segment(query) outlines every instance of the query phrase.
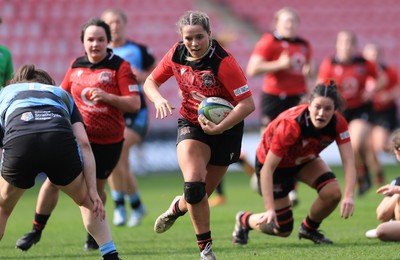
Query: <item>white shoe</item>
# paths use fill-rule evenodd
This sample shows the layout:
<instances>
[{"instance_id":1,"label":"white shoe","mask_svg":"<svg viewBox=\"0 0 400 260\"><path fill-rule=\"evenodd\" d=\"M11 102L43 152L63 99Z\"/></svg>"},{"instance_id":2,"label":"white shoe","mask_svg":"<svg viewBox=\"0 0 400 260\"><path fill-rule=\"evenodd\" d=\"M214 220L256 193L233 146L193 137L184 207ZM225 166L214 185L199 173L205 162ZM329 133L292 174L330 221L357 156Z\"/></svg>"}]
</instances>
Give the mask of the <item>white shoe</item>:
<instances>
[{"instance_id":1,"label":"white shoe","mask_svg":"<svg viewBox=\"0 0 400 260\"><path fill-rule=\"evenodd\" d=\"M371 238L372 239L377 238L377 234L376 231L378 230L374 229L370 229L372 230L368 230L365 234L365 235L367 238Z\"/></svg>"},{"instance_id":2,"label":"white shoe","mask_svg":"<svg viewBox=\"0 0 400 260\"><path fill-rule=\"evenodd\" d=\"M125 207L121 206L120 206L114 209L113 221L113 224L116 226L120 226L125 225L127 218L126 214L126 210Z\"/></svg>"},{"instance_id":3,"label":"white shoe","mask_svg":"<svg viewBox=\"0 0 400 260\"><path fill-rule=\"evenodd\" d=\"M128 227L132 227L137 226L141 223L142 219L146 213L147 212L145 207L143 206L142 205L139 209L133 210L132 209L131 214L129 220L127 224Z\"/></svg>"},{"instance_id":4,"label":"white shoe","mask_svg":"<svg viewBox=\"0 0 400 260\"><path fill-rule=\"evenodd\" d=\"M290 200L293 207L297 205L299 202L297 192L295 190L291 190L293 191L290 191L288 195L289 199Z\"/></svg>"},{"instance_id":5,"label":"white shoe","mask_svg":"<svg viewBox=\"0 0 400 260\"><path fill-rule=\"evenodd\" d=\"M168 230L174 223L179 216L173 212L173 208L175 204L182 196L176 196L170 205L170 206L167 211L166 211L162 214L156 219L154 227L154 231L157 233L162 233Z\"/></svg>"},{"instance_id":6,"label":"white shoe","mask_svg":"<svg viewBox=\"0 0 400 260\"><path fill-rule=\"evenodd\" d=\"M203 251L201 251L200 256L201 258L199 259L204 260L216 260L216 258L213 252L212 251L212 245L209 241Z\"/></svg>"}]
</instances>

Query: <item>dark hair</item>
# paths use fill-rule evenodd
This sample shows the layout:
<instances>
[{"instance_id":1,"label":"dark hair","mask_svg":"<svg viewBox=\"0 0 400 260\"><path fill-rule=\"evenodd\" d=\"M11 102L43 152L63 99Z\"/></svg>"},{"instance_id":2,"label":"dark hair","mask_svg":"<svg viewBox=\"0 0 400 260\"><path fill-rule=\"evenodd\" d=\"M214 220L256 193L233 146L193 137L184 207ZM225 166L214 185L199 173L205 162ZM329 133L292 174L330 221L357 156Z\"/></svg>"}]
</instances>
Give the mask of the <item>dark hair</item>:
<instances>
[{"instance_id":1,"label":"dark hair","mask_svg":"<svg viewBox=\"0 0 400 260\"><path fill-rule=\"evenodd\" d=\"M80 37L82 44L84 41L84 37L86 30L89 26L95 26L102 27L105 31L108 43L111 42L111 33L109 25L104 22L104 21L97 17L93 17L86 23L82 26L82 28Z\"/></svg>"},{"instance_id":2,"label":"dark hair","mask_svg":"<svg viewBox=\"0 0 400 260\"><path fill-rule=\"evenodd\" d=\"M46 84L51 85L55 85L55 82L51 76L45 71L44 70L35 68L35 65L31 64L25 64L27 65L22 65L16 72L13 77L9 82L9 84L21 83L30 82L34 82Z\"/></svg>"},{"instance_id":3,"label":"dark hair","mask_svg":"<svg viewBox=\"0 0 400 260\"><path fill-rule=\"evenodd\" d=\"M339 93L338 93L336 84L334 80L330 79L323 83L317 84L313 90L310 95L310 102L316 97L320 96L325 97L327 97L333 100L335 109L340 110L342 110L343 106L343 100Z\"/></svg>"}]
</instances>

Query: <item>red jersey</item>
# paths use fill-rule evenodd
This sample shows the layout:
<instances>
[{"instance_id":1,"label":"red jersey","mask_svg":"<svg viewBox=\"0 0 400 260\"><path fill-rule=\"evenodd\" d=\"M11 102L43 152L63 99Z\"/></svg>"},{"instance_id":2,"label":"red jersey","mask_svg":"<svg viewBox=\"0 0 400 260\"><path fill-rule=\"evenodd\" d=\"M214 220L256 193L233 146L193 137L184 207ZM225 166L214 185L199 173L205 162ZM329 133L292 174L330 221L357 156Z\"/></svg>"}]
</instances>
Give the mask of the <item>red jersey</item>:
<instances>
[{"instance_id":1,"label":"red jersey","mask_svg":"<svg viewBox=\"0 0 400 260\"><path fill-rule=\"evenodd\" d=\"M351 63L341 63L334 58L328 58L324 59L320 66L318 78L323 81L329 79L333 79L337 84L339 92L346 102L346 109L353 109L362 106L365 102L363 95L365 91L366 83L368 77L377 78L377 73L375 64L372 63L360 56L355 56Z\"/></svg>"},{"instance_id":2,"label":"red jersey","mask_svg":"<svg viewBox=\"0 0 400 260\"><path fill-rule=\"evenodd\" d=\"M109 93L120 96L136 95L140 94L136 79L131 70L130 64L110 51L106 58L96 64L90 63L86 56L80 57L73 61L70 66L61 85L63 89L71 93L83 117L87 132L90 142L98 144L111 144L119 142L123 140L125 123L122 111L112 105L101 102L94 102L89 99L89 92L91 88L99 88Z\"/></svg>"},{"instance_id":3,"label":"red jersey","mask_svg":"<svg viewBox=\"0 0 400 260\"><path fill-rule=\"evenodd\" d=\"M197 107L204 98L214 96L223 98L229 101L235 106L237 102L251 96L251 92L247 84L247 80L240 66L230 53L225 50L217 41L213 40L210 52L203 58L200 61L190 62L185 59L189 54L182 41L174 45L163 58L152 73L153 78L160 84L168 80L171 76L175 77L183 96L180 111L181 116L196 125L199 125L197 118L198 118Z\"/></svg>"},{"instance_id":4,"label":"red jersey","mask_svg":"<svg viewBox=\"0 0 400 260\"><path fill-rule=\"evenodd\" d=\"M311 48L309 42L301 38L288 39L279 37L270 33L268 33L263 35L259 42L256 45L252 54L256 54L262 57L266 61L271 61L278 60L281 54L284 50L288 50L291 61L291 69L283 70L273 73L267 73L264 77L262 89L264 93L275 95L284 94L293 96L305 93L307 92L307 86L305 78L303 74L303 66L310 62L311 54Z\"/></svg>"},{"instance_id":5,"label":"red jersey","mask_svg":"<svg viewBox=\"0 0 400 260\"><path fill-rule=\"evenodd\" d=\"M380 67L385 74L386 74L388 81L386 85L375 93L372 98L373 107L375 111L384 111L396 105L396 103L393 98L388 99L382 97L389 95L394 95L391 93L394 88L398 86L399 82L396 68L383 65L380 65Z\"/></svg>"},{"instance_id":6,"label":"red jersey","mask_svg":"<svg viewBox=\"0 0 400 260\"><path fill-rule=\"evenodd\" d=\"M339 145L350 141L347 122L340 113L336 112L327 126L322 129L316 129L311 122L307 104L303 104L289 109L283 112L274 120L268 125L262 136L262 139L257 148L256 155L260 163L264 163L267 154L270 149L276 155L283 158L279 164L278 168L294 167L307 162L319 156L320 152L330 145L334 140Z\"/></svg>"}]
</instances>

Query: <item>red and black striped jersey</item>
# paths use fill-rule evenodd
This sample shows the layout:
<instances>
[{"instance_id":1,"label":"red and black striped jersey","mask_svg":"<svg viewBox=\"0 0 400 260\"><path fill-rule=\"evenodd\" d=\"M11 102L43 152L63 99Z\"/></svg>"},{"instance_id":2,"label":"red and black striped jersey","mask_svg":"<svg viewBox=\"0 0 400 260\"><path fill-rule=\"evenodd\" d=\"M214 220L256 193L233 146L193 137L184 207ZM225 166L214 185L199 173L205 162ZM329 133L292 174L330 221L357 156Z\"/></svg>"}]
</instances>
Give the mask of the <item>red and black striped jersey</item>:
<instances>
[{"instance_id":1,"label":"red and black striped jersey","mask_svg":"<svg viewBox=\"0 0 400 260\"><path fill-rule=\"evenodd\" d=\"M212 45L210 50L207 55L198 61L187 61L186 58L189 54L183 43L179 42L174 45L163 58L152 73L153 78L160 84L168 80L171 76L175 77L182 94L182 101L180 111L181 116L197 126L199 124L197 119L198 115L197 110L199 104L205 98L214 96L223 98L229 101L235 106L237 102L251 96L251 92L247 84L247 80L241 68L232 55L228 52L216 41L212 40Z\"/></svg>"},{"instance_id":2,"label":"red and black striped jersey","mask_svg":"<svg viewBox=\"0 0 400 260\"><path fill-rule=\"evenodd\" d=\"M91 88L99 88L109 93L120 96L139 95L139 90L136 79L131 70L130 64L110 51L105 59L98 63L94 64L89 61L86 56L79 57L72 62L61 85L62 88L71 93L82 115L90 142L98 144L110 144L120 142L123 138L125 123L123 116L123 112L113 105L102 102L95 102L91 100L89 93Z\"/></svg>"},{"instance_id":3,"label":"red and black striped jersey","mask_svg":"<svg viewBox=\"0 0 400 260\"><path fill-rule=\"evenodd\" d=\"M334 141L339 145L350 141L347 121L339 112L335 112L331 120L325 128L321 129L316 129L311 122L307 104L303 104L289 109L283 112L274 120L268 125L262 136L262 139L257 148L256 155L258 160L263 164L269 149L276 155L283 158L278 166L279 168L292 167L305 163L319 156L320 153Z\"/></svg>"}]
</instances>

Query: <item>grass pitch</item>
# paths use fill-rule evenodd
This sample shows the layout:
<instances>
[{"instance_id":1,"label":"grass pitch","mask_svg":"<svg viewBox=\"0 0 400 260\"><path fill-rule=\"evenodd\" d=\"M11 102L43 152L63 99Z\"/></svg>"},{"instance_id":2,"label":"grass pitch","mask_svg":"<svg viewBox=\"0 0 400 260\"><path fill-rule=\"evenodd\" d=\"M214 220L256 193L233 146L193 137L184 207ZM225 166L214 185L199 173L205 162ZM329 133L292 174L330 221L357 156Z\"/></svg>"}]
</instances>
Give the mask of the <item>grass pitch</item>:
<instances>
[{"instance_id":1,"label":"grass pitch","mask_svg":"<svg viewBox=\"0 0 400 260\"><path fill-rule=\"evenodd\" d=\"M248 246L232 246L231 235L233 230L235 214L240 210L259 212L263 211L262 198L249 188L249 177L240 172L229 172L225 178L224 186L228 203L211 209L211 226L213 241L213 249L218 259L349 259L400 259L398 243L391 243L368 239L364 235L367 230L376 227L378 223L375 214L375 209L383 196L375 193L376 185L364 196L355 200L355 215L347 220L340 218L339 207L322 223L321 228L326 236L334 241L334 245L314 245L311 241L297 239L297 230L302 220L306 215L310 205L316 196L315 191L302 184L299 187L300 204L293 209L295 221L293 233L287 238L274 237L251 231ZM167 209L172 199L183 191L183 179L179 172L141 177L137 177L143 201L147 208L148 212L141 225L133 228L112 226L113 203L108 195L107 210L114 240L122 259L200 259L194 232L188 214L178 220L170 230L163 234L156 234L153 230L154 220ZM99 251L86 253L82 249L86 236L81 219L79 209L65 194L61 194L60 200L43 233L41 241L25 253L15 249L15 241L31 229L38 190L41 183L37 183L35 187L27 191L19 202L9 220L4 237L0 244L0 259L101 259ZM399 165L385 167L386 183L398 176ZM335 166L333 169L343 187L343 171Z\"/></svg>"}]
</instances>

